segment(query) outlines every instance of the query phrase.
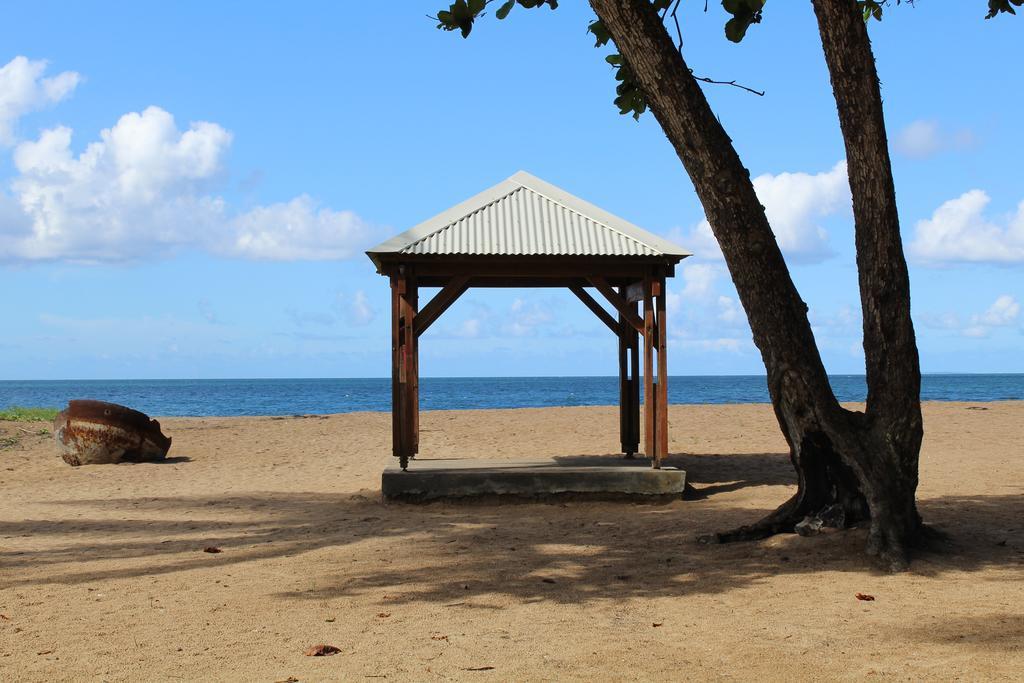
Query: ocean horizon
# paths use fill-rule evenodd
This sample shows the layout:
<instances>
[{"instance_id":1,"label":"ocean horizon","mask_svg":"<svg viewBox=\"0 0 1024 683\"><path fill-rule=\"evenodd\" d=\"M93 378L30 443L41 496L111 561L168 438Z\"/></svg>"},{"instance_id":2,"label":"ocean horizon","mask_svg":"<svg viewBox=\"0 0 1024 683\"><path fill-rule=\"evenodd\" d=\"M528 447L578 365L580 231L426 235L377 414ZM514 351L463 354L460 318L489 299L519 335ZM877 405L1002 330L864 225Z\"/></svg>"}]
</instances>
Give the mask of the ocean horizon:
<instances>
[{"instance_id":1,"label":"ocean horizon","mask_svg":"<svg viewBox=\"0 0 1024 683\"><path fill-rule=\"evenodd\" d=\"M391 378L299 378L295 379L146 379L124 380L0 380L0 409L17 406L62 408L71 399L91 398L123 404L155 416L259 416L391 411ZM562 377L425 377L420 379L420 410L445 410L608 405L618 404L618 378L613 376ZM673 404L736 404L769 402L765 375L717 375L713 376L673 376L669 378L669 402ZM1024 374L975 374L939 373L922 375L922 400L986 402L1004 400L1024 400ZM831 384L840 402L864 401L866 388L864 375L830 375Z\"/></svg>"}]
</instances>

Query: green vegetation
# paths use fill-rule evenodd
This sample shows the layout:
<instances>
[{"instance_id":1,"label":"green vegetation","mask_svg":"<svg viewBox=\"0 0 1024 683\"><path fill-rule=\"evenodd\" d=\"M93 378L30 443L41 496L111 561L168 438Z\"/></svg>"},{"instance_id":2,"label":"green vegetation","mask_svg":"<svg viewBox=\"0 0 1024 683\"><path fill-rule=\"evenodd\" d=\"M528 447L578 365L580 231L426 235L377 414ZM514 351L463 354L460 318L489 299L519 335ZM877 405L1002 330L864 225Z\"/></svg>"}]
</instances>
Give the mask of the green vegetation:
<instances>
[{"instance_id":1,"label":"green vegetation","mask_svg":"<svg viewBox=\"0 0 1024 683\"><path fill-rule=\"evenodd\" d=\"M0 421L33 422L52 421L60 410L53 408L26 407L16 406L11 406L0 411Z\"/></svg>"}]
</instances>

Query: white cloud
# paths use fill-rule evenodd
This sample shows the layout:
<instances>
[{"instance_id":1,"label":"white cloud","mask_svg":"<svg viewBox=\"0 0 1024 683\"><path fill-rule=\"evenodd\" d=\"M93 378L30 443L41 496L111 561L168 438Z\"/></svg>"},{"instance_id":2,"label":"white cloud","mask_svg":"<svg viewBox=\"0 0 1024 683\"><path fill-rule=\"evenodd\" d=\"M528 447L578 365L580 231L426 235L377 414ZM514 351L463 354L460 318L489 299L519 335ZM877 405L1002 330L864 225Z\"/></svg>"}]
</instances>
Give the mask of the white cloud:
<instances>
[{"instance_id":1,"label":"white cloud","mask_svg":"<svg viewBox=\"0 0 1024 683\"><path fill-rule=\"evenodd\" d=\"M305 311L297 309L293 307L289 307L284 310L286 315L296 327L319 326L325 327L334 325L337 321L337 317L334 314L322 311Z\"/></svg>"},{"instance_id":2,"label":"white cloud","mask_svg":"<svg viewBox=\"0 0 1024 683\"><path fill-rule=\"evenodd\" d=\"M679 312L682 308L682 296L672 291L671 287L666 286L666 307L668 315L672 316Z\"/></svg>"},{"instance_id":3,"label":"white cloud","mask_svg":"<svg viewBox=\"0 0 1024 683\"><path fill-rule=\"evenodd\" d=\"M223 176L232 134L215 123L197 121L181 132L169 112L154 106L139 113L127 113L76 156L71 151L72 131L65 126L43 131L37 140L23 142L14 149L14 163L20 174L12 182L13 197L0 197L0 260L67 260L85 262L120 262L165 255L181 248L195 248L235 257L265 260L320 260L350 258L370 237L369 227L354 213L318 207L315 201L304 194L287 202L258 207L233 216L224 200L211 192Z\"/></svg>"},{"instance_id":4,"label":"white cloud","mask_svg":"<svg viewBox=\"0 0 1024 683\"><path fill-rule=\"evenodd\" d=\"M666 307L668 315L672 317L687 309L691 309L695 306L702 307L714 301L717 280L725 270L720 264L706 263L684 263L679 272L679 276L682 281L682 290L676 291L675 285L670 280L666 294Z\"/></svg>"},{"instance_id":5,"label":"white cloud","mask_svg":"<svg viewBox=\"0 0 1024 683\"><path fill-rule=\"evenodd\" d=\"M921 314L920 319L921 323L930 328L946 330L959 330L962 326L959 316L953 312L947 311L939 313L925 313Z\"/></svg>"},{"instance_id":6,"label":"white cloud","mask_svg":"<svg viewBox=\"0 0 1024 683\"><path fill-rule=\"evenodd\" d=\"M674 347L703 352L717 352L746 353L752 348L749 328L745 314L736 297L736 293L727 278L723 280L720 276L727 272L722 264L710 263L692 263L684 266L679 272L680 288L677 294L670 290L667 297L668 319L668 335Z\"/></svg>"},{"instance_id":7,"label":"white cloud","mask_svg":"<svg viewBox=\"0 0 1024 683\"><path fill-rule=\"evenodd\" d=\"M217 124L194 122L186 132L179 132L170 113L152 106L141 113L124 114L114 127L102 131L100 140L89 144L77 158L71 151L72 131L64 126L42 132L38 140L18 144L13 159L20 174L12 183L15 197L32 224L29 233L16 236L9 247L14 257L29 260L65 259L85 261L113 261L134 259L175 246L208 242L216 236L224 221L224 201L201 192L220 170L232 136Z\"/></svg>"},{"instance_id":8,"label":"white cloud","mask_svg":"<svg viewBox=\"0 0 1024 683\"><path fill-rule=\"evenodd\" d=\"M953 331L967 337L976 338L987 337L994 328L1014 326L1019 318L1021 307L1013 296L1005 294L998 297L984 312L971 315L966 323L954 312L946 312L935 314L923 314L922 319L923 324L932 328Z\"/></svg>"},{"instance_id":9,"label":"white cloud","mask_svg":"<svg viewBox=\"0 0 1024 683\"><path fill-rule=\"evenodd\" d=\"M730 297L722 295L718 297L718 305L719 311L717 317L719 321L731 325L745 321L742 309L737 304L736 300Z\"/></svg>"},{"instance_id":10,"label":"white cloud","mask_svg":"<svg viewBox=\"0 0 1024 683\"><path fill-rule=\"evenodd\" d=\"M954 131L943 129L936 120L914 120L902 129L896 136L894 146L897 151L906 156L917 159L925 159L947 150L971 148L977 143L976 138L972 131L966 128Z\"/></svg>"},{"instance_id":11,"label":"white cloud","mask_svg":"<svg viewBox=\"0 0 1024 683\"><path fill-rule=\"evenodd\" d=\"M916 224L914 239L910 246L910 253L922 261L939 263L963 261L974 262L1010 263L1024 262L1024 200L1018 205L1016 213L1005 218L1005 225L991 221L984 216L984 210L990 202L989 194L979 189L973 189L956 198L945 202L937 208L930 219L922 220Z\"/></svg>"},{"instance_id":12,"label":"white cloud","mask_svg":"<svg viewBox=\"0 0 1024 683\"><path fill-rule=\"evenodd\" d=\"M961 330L963 336L974 338L983 338L988 336L990 329L984 326L978 325L971 325Z\"/></svg>"},{"instance_id":13,"label":"white cloud","mask_svg":"<svg viewBox=\"0 0 1024 683\"><path fill-rule=\"evenodd\" d=\"M355 325L366 325L373 321L376 316L376 312L372 307L367 296L362 289L356 291L349 301L346 308L347 316L350 322Z\"/></svg>"},{"instance_id":14,"label":"white cloud","mask_svg":"<svg viewBox=\"0 0 1024 683\"><path fill-rule=\"evenodd\" d=\"M818 224L821 219L850 209L850 195L846 163L844 159L828 171L816 174L798 173L763 174L753 179L753 184L781 248L787 255L801 261L820 261L831 255L826 231ZM671 236L701 258L718 259L723 257L706 218L685 235L677 231Z\"/></svg>"},{"instance_id":15,"label":"white cloud","mask_svg":"<svg viewBox=\"0 0 1024 683\"><path fill-rule=\"evenodd\" d=\"M684 265L681 272L683 278L684 286L681 295L683 299L696 300L706 300L713 294L715 282L722 271L722 267L716 264L694 263Z\"/></svg>"},{"instance_id":16,"label":"white cloud","mask_svg":"<svg viewBox=\"0 0 1024 683\"><path fill-rule=\"evenodd\" d=\"M236 234L228 244L213 248L228 255L260 260L332 260L350 258L370 236L370 228L355 213L321 208L306 194L287 202L256 208L235 218L231 226Z\"/></svg>"},{"instance_id":17,"label":"white cloud","mask_svg":"<svg viewBox=\"0 0 1024 683\"><path fill-rule=\"evenodd\" d=\"M376 318L376 312L364 290L360 289L351 294L338 291L327 309L313 310L301 310L293 307L285 308L284 313L296 327L329 327L345 321L354 326L366 326ZM345 338L334 335L334 338Z\"/></svg>"},{"instance_id":18,"label":"white cloud","mask_svg":"<svg viewBox=\"0 0 1024 683\"><path fill-rule=\"evenodd\" d=\"M0 68L0 145L7 146L13 145L16 139L15 130L18 119L24 115L56 103L68 96L78 84L80 79L79 74L69 71L63 72L53 77L43 78L48 63L41 60L30 60L23 56L18 56Z\"/></svg>"},{"instance_id":19,"label":"white cloud","mask_svg":"<svg viewBox=\"0 0 1024 683\"><path fill-rule=\"evenodd\" d=\"M743 339L727 337L697 338L688 338L684 336L676 336L671 340L670 345L677 348L710 352L721 352L738 353L753 350L753 343L748 339Z\"/></svg>"},{"instance_id":20,"label":"white cloud","mask_svg":"<svg viewBox=\"0 0 1024 683\"><path fill-rule=\"evenodd\" d=\"M509 319L502 328L503 332L515 336L529 336L535 334L537 329L548 324L554 320L554 316L549 307L537 302L528 302L521 298L516 298L510 306Z\"/></svg>"},{"instance_id":21,"label":"white cloud","mask_svg":"<svg viewBox=\"0 0 1024 683\"><path fill-rule=\"evenodd\" d=\"M797 173L765 174L757 177L753 181L758 196L764 204L769 221L783 251L790 255L814 259L821 259L829 255L826 231L816 223L820 219L851 207L846 160L837 163L830 171L816 174Z\"/></svg>"},{"instance_id":22,"label":"white cloud","mask_svg":"<svg viewBox=\"0 0 1024 683\"><path fill-rule=\"evenodd\" d=\"M934 121L922 120L916 120L909 124L898 133L895 144L897 150L906 155L915 158L926 158L941 150L941 143L938 124Z\"/></svg>"},{"instance_id":23,"label":"white cloud","mask_svg":"<svg viewBox=\"0 0 1024 683\"><path fill-rule=\"evenodd\" d=\"M810 308L809 313L809 318L816 335L820 333L842 336L855 334L860 335L862 331L861 317L859 309L855 309L848 304L842 304L834 314L825 313L816 308Z\"/></svg>"},{"instance_id":24,"label":"white cloud","mask_svg":"<svg viewBox=\"0 0 1024 683\"><path fill-rule=\"evenodd\" d=\"M721 250L708 221L702 220L688 232L678 227L670 230L667 236L670 241L675 242L692 252L695 258L714 260L721 260L723 256Z\"/></svg>"},{"instance_id":25,"label":"white cloud","mask_svg":"<svg viewBox=\"0 0 1024 683\"><path fill-rule=\"evenodd\" d=\"M496 310L479 301L469 299L465 302L472 310L470 316L457 322L446 313L444 321L433 327L427 334L436 335L440 338L471 338L506 339L510 337L522 338L548 336L565 337L587 335L590 326L579 329L570 324L561 324L554 311L558 304L557 299L547 298L517 297L506 306Z\"/></svg>"},{"instance_id":26,"label":"white cloud","mask_svg":"<svg viewBox=\"0 0 1024 683\"><path fill-rule=\"evenodd\" d=\"M451 334L451 336L462 338L477 338L481 336L481 332L482 320L478 318L470 318L461 322Z\"/></svg>"},{"instance_id":27,"label":"white cloud","mask_svg":"<svg viewBox=\"0 0 1024 683\"><path fill-rule=\"evenodd\" d=\"M474 339L492 335L484 334L495 327L491 325L485 325L495 318L495 313L488 305L470 297L464 297L455 306L443 315L439 322L432 326L426 334L434 338L461 339ZM457 312L465 310L466 306L471 309L471 315L455 323ZM421 299L421 307L425 301Z\"/></svg>"},{"instance_id":28,"label":"white cloud","mask_svg":"<svg viewBox=\"0 0 1024 683\"><path fill-rule=\"evenodd\" d=\"M1020 305L1011 295L1002 295L982 314L976 316L972 319L972 323L991 327L998 326L1005 326L1013 324L1019 316L1020 310Z\"/></svg>"}]
</instances>

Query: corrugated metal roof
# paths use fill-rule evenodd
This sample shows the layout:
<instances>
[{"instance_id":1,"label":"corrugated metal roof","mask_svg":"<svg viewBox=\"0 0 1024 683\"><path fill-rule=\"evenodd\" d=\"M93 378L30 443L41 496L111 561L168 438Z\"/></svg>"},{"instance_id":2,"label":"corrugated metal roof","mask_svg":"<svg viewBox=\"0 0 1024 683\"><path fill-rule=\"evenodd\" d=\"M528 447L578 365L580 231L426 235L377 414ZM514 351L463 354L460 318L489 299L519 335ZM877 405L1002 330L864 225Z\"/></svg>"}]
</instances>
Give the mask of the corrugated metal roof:
<instances>
[{"instance_id":1,"label":"corrugated metal roof","mask_svg":"<svg viewBox=\"0 0 1024 683\"><path fill-rule=\"evenodd\" d=\"M685 257L690 253L675 245L525 172L519 172L501 183L370 250L371 257L381 253L420 255L479 255L498 256L521 255L558 256L610 256Z\"/></svg>"}]
</instances>

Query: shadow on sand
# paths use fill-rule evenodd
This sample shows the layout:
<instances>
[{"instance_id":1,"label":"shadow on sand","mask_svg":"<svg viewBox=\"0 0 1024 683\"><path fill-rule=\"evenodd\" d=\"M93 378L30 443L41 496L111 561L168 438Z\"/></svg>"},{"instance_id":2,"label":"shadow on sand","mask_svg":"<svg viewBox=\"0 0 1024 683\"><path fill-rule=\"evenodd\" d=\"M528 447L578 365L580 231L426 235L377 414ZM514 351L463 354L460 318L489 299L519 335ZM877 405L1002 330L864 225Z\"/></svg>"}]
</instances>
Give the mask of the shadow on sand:
<instances>
[{"instance_id":1,"label":"shadow on sand","mask_svg":"<svg viewBox=\"0 0 1024 683\"><path fill-rule=\"evenodd\" d=\"M674 454L669 463L691 472L698 498L657 505L595 502L457 505L443 503L427 505L383 504L375 494L263 493L201 497L130 498L66 502L70 512L96 515L92 518L0 521L0 539L27 536L40 539L40 550L0 551L0 589L29 584L80 584L105 579L173 573L214 564L230 565L274 558L295 558L313 550L336 553L339 571L317 580L317 589L283 594L293 600L324 599L383 589L397 593L396 601L469 604L474 597L499 593L521 600L572 602L724 592L770 575L839 571L862 572L870 566L862 551L866 533L859 529L808 538L785 536L762 542L715 546L696 543L697 534L753 521L769 510L723 500L723 492L758 486L778 487L778 503L790 494L793 477L785 454L700 455ZM920 502L924 517L951 536L944 551L918 557L911 570L918 576L996 566L1024 570L1024 528L1005 529L1006 520L1024 518L1024 495L935 497ZM208 544L224 551L212 556L201 551ZM356 553L363 559L356 565L348 560Z\"/></svg>"}]
</instances>

